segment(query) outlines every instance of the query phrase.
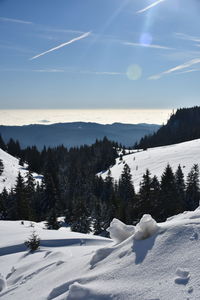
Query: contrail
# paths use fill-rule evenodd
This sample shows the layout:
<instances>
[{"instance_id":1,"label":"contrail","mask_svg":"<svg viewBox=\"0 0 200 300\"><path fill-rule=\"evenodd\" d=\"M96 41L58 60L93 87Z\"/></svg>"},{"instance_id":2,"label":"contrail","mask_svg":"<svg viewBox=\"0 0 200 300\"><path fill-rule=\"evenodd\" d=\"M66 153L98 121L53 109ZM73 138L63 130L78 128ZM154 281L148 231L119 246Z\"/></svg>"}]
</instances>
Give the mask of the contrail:
<instances>
[{"instance_id":1,"label":"contrail","mask_svg":"<svg viewBox=\"0 0 200 300\"><path fill-rule=\"evenodd\" d=\"M200 63L200 59L198 58L191 60L175 67L165 71L159 74L155 75L149 77L148 79L152 80L156 80L161 78L163 76L174 72L183 70L191 67L192 66Z\"/></svg>"},{"instance_id":2,"label":"contrail","mask_svg":"<svg viewBox=\"0 0 200 300\"><path fill-rule=\"evenodd\" d=\"M142 13L154 7L155 6L156 6L162 2L166 1L164 0L157 0L157 1L151 4L143 9L142 9L136 12L139 13L137 14Z\"/></svg>"},{"instance_id":3,"label":"contrail","mask_svg":"<svg viewBox=\"0 0 200 300\"><path fill-rule=\"evenodd\" d=\"M86 32L88 33L85 33L82 35L71 40L61 44L55 47L50 49L35 56L29 59L32 60L33 60L50 52L52 52L66 46L75 42L79 40L83 39L87 37L92 33L90 32Z\"/></svg>"},{"instance_id":4,"label":"contrail","mask_svg":"<svg viewBox=\"0 0 200 300\"><path fill-rule=\"evenodd\" d=\"M34 24L31 22L18 19L14 19L10 18L0 17L0 21L7 22L17 23L22 24Z\"/></svg>"}]
</instances>

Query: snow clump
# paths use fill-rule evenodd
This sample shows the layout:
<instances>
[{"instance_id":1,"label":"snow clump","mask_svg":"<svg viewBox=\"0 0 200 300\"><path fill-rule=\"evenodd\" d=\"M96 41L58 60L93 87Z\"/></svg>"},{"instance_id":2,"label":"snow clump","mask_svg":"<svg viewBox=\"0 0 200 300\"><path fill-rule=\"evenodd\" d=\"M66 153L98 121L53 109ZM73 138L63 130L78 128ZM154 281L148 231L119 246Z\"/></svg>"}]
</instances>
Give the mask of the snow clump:
<instances>
[{"instance_id":1,"label":"snow clump","mask_svg":"<svg viewBox=\"0 0 200 300\"><path fill-rule=\"evenodd\" d=\"M142 240L150 237L156 233L158 231L159 227L154 219L148 214L144 214L140 221L136 226L135 229L135 233L134 238L137 240Z\"/></svg>"},{"instance_id":2,"label":"snow clump","mask_svg":"<svg viewBox=\"0 0 200 300\"><path fill-rule=\"evenodd\" d=\"M115 218L114 218L110 224L110 228L109 226L106 230L110 233L111 240L112 239L118 244L122 242L131 236L135 233L135 227L132 225L127 225L122 222L119 220Z\"/></svg>"}]
</instances>

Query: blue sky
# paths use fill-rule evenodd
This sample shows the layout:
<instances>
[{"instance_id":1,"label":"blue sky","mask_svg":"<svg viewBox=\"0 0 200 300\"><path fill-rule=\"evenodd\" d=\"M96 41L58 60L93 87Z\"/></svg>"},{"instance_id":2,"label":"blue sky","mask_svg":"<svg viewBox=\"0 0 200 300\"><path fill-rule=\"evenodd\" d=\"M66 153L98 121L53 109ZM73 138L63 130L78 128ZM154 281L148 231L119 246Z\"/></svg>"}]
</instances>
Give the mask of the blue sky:
<instances>
[{"instance_id":1,"label":"blue sky","mask_svg":"<svg viewBox=\"0 0 200 300\"><path fill-rule=\"evenodd\" d=\"M174 108L199 104L200 87L199 83L200 61L200 0L69 0L0 0L0 108L59 108Z\"/></svg>"}]
</instances>

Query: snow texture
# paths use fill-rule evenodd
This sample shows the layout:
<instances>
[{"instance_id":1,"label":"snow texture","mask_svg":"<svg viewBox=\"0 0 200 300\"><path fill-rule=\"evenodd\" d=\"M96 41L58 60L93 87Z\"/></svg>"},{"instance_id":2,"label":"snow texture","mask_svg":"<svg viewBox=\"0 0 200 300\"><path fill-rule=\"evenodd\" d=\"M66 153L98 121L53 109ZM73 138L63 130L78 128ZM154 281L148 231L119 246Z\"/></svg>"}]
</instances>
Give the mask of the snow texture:
<instances>
[{"instance_id":1,"label":"snow texture","mask_svg":"<svg viewBox=\"0 0 200 300\"><path fill-rule=\"evenodd\" d=\"M111 227L111 233L114 227L114 239L118 238L116 228L119 228L121 238L117 239L119 243L111 239L85 234L70 232L67 227L57 231L44 229L44 223L34 223L34 227L41 240L41 246L39 250L31 254L25 248L24 241L30 236L32 228L27 220L22 226L20 221L0 221L1 242L0 246L1 286L0 299L5 300L82 300L167 300L182 300L186 299L195 300L200 299L199 279L200 247L200 241L198 237L200 232L200 208L192 212L186 212L170 218L165 222L157 224L149 215L144 215L138 225L127 233L126 225L115 219Z\"/></svg>"},{"instance_id":2,"label":"snow texture","mask_svg":"<svg viewBox=\"0 0 200 300\"><path fill-rule=\"evenodd\" d=\"M3 275L0 273L0 292L1 292L6 289L6 281Z\"/></svg>"}]
</instances>

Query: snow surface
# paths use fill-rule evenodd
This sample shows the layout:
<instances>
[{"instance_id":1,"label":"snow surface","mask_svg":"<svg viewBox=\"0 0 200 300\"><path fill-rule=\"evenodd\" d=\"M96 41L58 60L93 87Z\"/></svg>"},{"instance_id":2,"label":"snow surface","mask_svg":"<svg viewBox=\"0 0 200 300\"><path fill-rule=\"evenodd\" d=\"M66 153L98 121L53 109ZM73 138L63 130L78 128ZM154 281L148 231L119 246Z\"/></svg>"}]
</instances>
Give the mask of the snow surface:
<instances>
[{"instance_id":1,"label":"snow surface","mask_svg":"<svg viewBox=\"0 0 200 300\"><path fill-rule=\"evenodd\" d=\"M71 232L63 228L57 231L43 229L44 223L34 223L36 232L41 237L41 248L33 254L26 250L23 243L30 235L33 229L27 220L23 226L20 221L0 221L0 279L2 280L0 298L4 300L42 300L46 299L65 300L112 300L193 300L200 300L200 279L199 275L200 263L200 208L193 212L186 212L170 218L164 223L155 224L149 215L144 216L138 225L144 232L148 228L152 228L152 224L156 226L156 231L151 231L150 236L141 240L136 239L136 228L130 236L118 244L109 239L100 237ZM126 228L119 223L115 221L119 228ZM115 227L112 222L111 227Z\"/></svg>"},{"instance_id":2,"label":"snow surface","mask_svg":"<svg viewBox=\"0 0 200 300\"><path fill-rule=\"evenodd\" d=\"M17 177L19 172L21 173L22 177L24 177L25 178L28 172L27 169L27 165L24 167L20 165L19 164L19 159L16 158L7 153L1 149L0 150L0 159L2 160L4 167L4 169L2 174L0 177L0 191L1 193L5 186L5 188L9 191L15 186ZM42 176L35 173L32 173L34 178L36 182L41 182L41 180Z\"/></svg>"},{"instance_id":3,"label":"snow surface","mask_svg":"<svg viewBox=\"0 0 200 300\"><path fill-rule=\"evenodd\" d=\"M143 174L146 172L146 168L150 170L152 176L156 175L160 179L161 175L169 162L174 172L180 163L184 174L186 177L189 172L194 164L200 164L200 139L190 141L173 145L160 147L150 148L145 151L141 151L128 155L123 156L123 162L118 157L116 160L116 164L110 168L111 176L117 181L121 175L125 162L130 167L133 181L136 191L138 191ZM106 177L108 172L102 172L100 175L104 178Z\"/></svg>"}]
</instances>

